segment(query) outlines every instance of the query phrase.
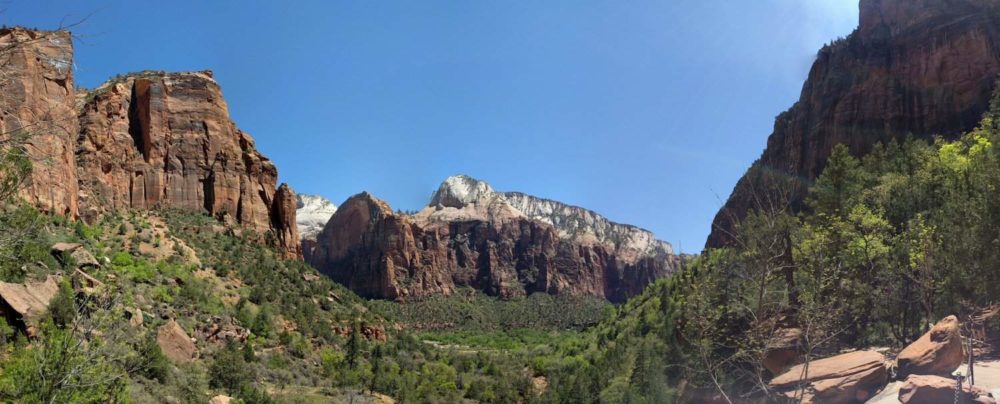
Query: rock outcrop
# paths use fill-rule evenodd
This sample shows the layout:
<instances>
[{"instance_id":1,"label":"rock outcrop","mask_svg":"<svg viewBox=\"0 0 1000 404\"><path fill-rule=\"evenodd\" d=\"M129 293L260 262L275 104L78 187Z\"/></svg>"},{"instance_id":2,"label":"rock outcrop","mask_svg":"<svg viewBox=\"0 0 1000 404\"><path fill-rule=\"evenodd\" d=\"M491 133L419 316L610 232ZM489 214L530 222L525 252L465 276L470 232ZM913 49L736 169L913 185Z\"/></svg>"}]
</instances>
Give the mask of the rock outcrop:
<instances>
[{"instance_id":1,"label":"rock outcrop","mask_svg":"<svg viewBox=\"0 0 1000 404\"><path fill-rule=\"evenodd\" d=\"M253 139L233 124L219 86L208 72L182 73L145 72L116 78L91 91L75 92L72 73L73 57L72 37L69 32L46 32L17 28L0 30L0 116L0 140L23 136L26 150L32 172L20 188L20 196L44 211L89 220L107 212L127 208L139 209L170 208L204 212L226 218L261 234L273 233L272 239L287 257L298 257L300 247L295 223L294 194L287 187L283 192L276 187L277 170L272 162L256 150Z\"/></svg>"},{"instance_id":2,"label":"rock outcrop","mask_svg":"<svg viewBox=\"0 0 1000 404\"><path fill-rule=\"evenodd\" d=\"M72 72L73 60L73 48L70 33L35 31L20 28L0 29L0 95L0 140L8 140L13 137L22 138L27 156L32 164L31 173L21 187L20 196L43 211L60 214L75 218L78 213L77 195L78 191L76 164L74 157L78 127L74 105L75 95Z\"/></svg>"},{"instance_id":3,"label":"rock outcrop","mask_svg":"<svg viewBox=\"0 0 1000 404\"><path fill-rule=\"evenodd\" d=\"M756 201L772 197L788 198L793 208L798 208L807 188L823 169L833 146L845 143L856 156L868 152L876 143L912 136L926 139L936 135L953 138L974 127L988 107L1000 65L1000 0L860 0L860 27L845 39L834 42L820 51L803 87L800 99L792 108L778 116L764 152L738 183L725 205L716 216L707 245L712 248L730 243L729 231L749 210L758 208Z\"/></svg>"},{"instance_id":4,"label":"rock outcrop","mask_svg":"<svg viewBox=\"0 0 1000 404\"><path fill-rule=\"evenodd\" d=\"M300 242L296 216L296 204L297 198L295 192L288 185L283 183L278 188L275 193L273 204L270 210L271 214L271 229L274 233L275 237L274 244L281 247L285 257L291 259L302 257L302 245Z\"/></svg>"},{"instance_id":5,"label":"rock outcrop","mask_svg":"<svg viewBox=\"0 0 1000 404\"><path fill-rule=\"evenodd\" d=\"M917 340L902 350L897 357L897 373L898 377L917 374L922 375L934 375L949 376L965 359L963 345L960 333L960 325L956 316L952 315L941 320Z\"/></svg>"},{"instance_id":6,"label":"rock outcrop","mask_svg":"<svg viewBox=\"0 0 1000 404\"><path fill-rule=\"evenodd\" d=\"M397 214L384 202L367 193L353 196L340 206L320 234L310 261L319 270L363 296L399 300L451 293L458 287L472 287L491 295L510 298L538 292L544 293L594 296L618 302L639 293L649 283L672 272L681 260L665 247L648 249L636 247L628 237L597 237L598 232L577 223L572 224L575 231L564 231L549 222L528 216L508 201L507 196L493 191L487 184L464 177L453 177L446 181L432 199L431 205L415 215ZM592 222L604 226L626 226L612 224L590 211Z\"/></svg>"},{"instance_id":7,"label":"rock outcrop","mask_svg":"<svg viewBox=\"0 0 1000 404\"><path fill-rule=\"evenodd\" d=\"M963 403L995 404L996 400L986 389L964 383L960 393L957 394L957 382L951 378L929 375L912 375L907 377L898 394L899 403L908 404L934 404L958 402Z\"/></svg>"},{"instance_id":8,"label":"rock outcrop","mask_svg":"<svg viewBox=\"0 0 1000 404\"><path fill-rule=\"evenodd\" d=\"M827 358L812 361L807 364L797 365L771 380L769 386L783 396L794 400L801 399L801 403L838 403L863 402L870 398L888 383L888 374L883 354L872 351L856 351Z\"/></svg>"}]
</instances>

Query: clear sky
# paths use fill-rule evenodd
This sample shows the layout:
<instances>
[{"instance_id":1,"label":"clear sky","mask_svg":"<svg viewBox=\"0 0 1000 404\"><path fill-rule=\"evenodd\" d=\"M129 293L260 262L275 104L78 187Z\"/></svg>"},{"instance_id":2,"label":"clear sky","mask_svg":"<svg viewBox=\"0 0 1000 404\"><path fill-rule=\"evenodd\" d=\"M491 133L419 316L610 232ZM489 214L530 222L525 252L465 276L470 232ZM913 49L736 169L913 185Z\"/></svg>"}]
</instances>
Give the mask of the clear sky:
<instances>
[{"instance_id":1,"label":"clear sky","mask_svg":"<svg viewBox=\"0 0 1000 404\"><path fill-rule=\"evenodd\" d=\"M277 163L281 179L299 192L324 195L338 204L349 196L366 189L400 209L419 209L445 177L461 172L487 181L499 190L520 191L593 209L613 220L647 228L687 253L701 250L712 219L737 180L765 146L775 116L793 104L819 47L852 31L857 23L857 0L401 1L242 1L10 0L0 3L0 24L50 28L91 15L76 31L76 84L91 88L119 73L142 70L214 70L237 125L256 137L258 148Z\"/></svg>"}]
</instances>

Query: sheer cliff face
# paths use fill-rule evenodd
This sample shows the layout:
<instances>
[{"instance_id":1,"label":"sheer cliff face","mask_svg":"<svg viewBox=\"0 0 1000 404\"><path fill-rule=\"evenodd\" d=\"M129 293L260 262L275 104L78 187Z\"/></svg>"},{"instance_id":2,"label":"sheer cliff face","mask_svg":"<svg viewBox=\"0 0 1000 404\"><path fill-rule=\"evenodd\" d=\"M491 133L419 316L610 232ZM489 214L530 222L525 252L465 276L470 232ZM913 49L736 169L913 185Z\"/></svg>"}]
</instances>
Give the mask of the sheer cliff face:
<instances>
[{"instance_id":1,"label":"sheer cliff face","mask_svg":"<svg viewBox=\"0 0 1000 404\"><path fill-rule=\"evenodd\" d=\"M74 93L72 73L73 53L71 38L68 32L42 32L16 28L0 30L0 123L0 138L6 139L12 136L25 136L28 156L32 163L32 171L20 191L20 196L44 211L74 217L78 215L77 198L78 189L74 153L78 127L74 105Z\"/></svg>"},{"instance_id":2,"label":"sheer cliff face","mask_svg":"<svg viewBox=\"0 0 1000 404\"><path fill-rule=\"evenodd\" d=\"M237 129L230 117L219 87L209 73L143 73L113 80L92 91L74 93L72 71L73 50L69 32L41 32L17 28L0 30L0 125L5 135L21 132L27 134L27 148L32 164L32 174L21 190L21 196L42 210L87 219L118 209L174 208L206 212L235 222L268 236L289 257L299 256L298 232L295 227L295 196L291 189L276 189L277 171L274 165L256 150L251 137Z\"/></svg>"},{"instance_id":3,"label":"sheer cliff face","mask_svg":"<svg viewBox=\"0 0 1000 404\"><path fill-rule=\"evenodd\" d=\"M277 170L273 163L256 150L253 139L238 129L231 120L219 86L208 72L191 73L142 73L112 80L85 95L79 114L80 134L77 155L80 177L81 212L87 218L112 210L127 208L145 209L170 208L207 212L218 217L229 218L244 226L262 233L273 230L277 240L291 257L297 255L299 246L294 217L294 193L287 189L283 195L276 195ZM288 209L282 210L282 203L290 203Z\"/></svg>"},{"instance_id":4,"label":"sheer cliff face","mask_svg":"<svg viewBox=\"0 0 1000 404\"><path fill-rule=\"evenodd\" d=\"M660 247L640 253L638 248L609 237L602 239L594 235L600 230L583 230L581 223L604 223L599 228L618 226L589 211L545 200L517 194L518 202L537 210L532 218L512 205L507 195L495 192L488 184L465 177L452 177L445 181L432 199L431 205L413 216L395 214L387 204L366 193L354 196L339 207L318 238L311 261L320 270L363 296L402 300L452 292L460 286L476 288L488 294L508 298L539 292L555 294L586 295L621 301L640 292L649 283L670 273L679 263L679 258L669 253L669 245L659 242ZM572 208L590 214L587 218L566 219L574 214ZM648 232L629 226L635 232Z\"/></svg>"},{"instance_id":5,"label":"sheer cliff face","mask_svg":"<svg viewBox=\"0 0 1000 404\"><path fill-rule=\"evenodd\" d=\"M738 183L726 204L716 216L707 246L721 246L729 242L728 230L751 209L760 209L761 201L772 199L777 194L788 194L792 207L796 208L812 180L820 173L834 145L844 143L857 155L868 152L877 143L912 135L923 139L938 135L953 138L974 127L986 109L1000 70L1000 0L861 0L860 26L854 33L820 51L803 88L800 100L790 109L777 118L774 130L761 157Z\"/></svg>"}]
</instances>

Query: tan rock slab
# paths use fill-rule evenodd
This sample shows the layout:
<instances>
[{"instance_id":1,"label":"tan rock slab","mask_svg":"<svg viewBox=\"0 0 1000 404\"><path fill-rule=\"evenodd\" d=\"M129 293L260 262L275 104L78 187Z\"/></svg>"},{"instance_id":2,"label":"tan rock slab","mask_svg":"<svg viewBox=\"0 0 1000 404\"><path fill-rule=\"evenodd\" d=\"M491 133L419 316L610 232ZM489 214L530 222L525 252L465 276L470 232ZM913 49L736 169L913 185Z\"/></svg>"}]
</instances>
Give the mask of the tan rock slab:
<instances>
[{"instance_id":1,"label":"tan rock slab","mask_svg":"<svg viewBox=\"0 0 1000 404\"><path fill-rule=\"evenodd\" d=\"M964 351L960 334L960 325L956 316L948 316L937 323L930 330L904 349L897 357L898 377L916 374L950 376L951 372L964 361Z\"/></svg>"},{"instance_id":2,"label":"tan rock slab","mask_svg":"<svg viewBox=\"0 0 1000 404\"><path fill-rule=\"evenodd\" d=\"M863 401L873 397L875 393L888 383L888 374L885 364L885 357L876 351L855 351L794 366L786 372L776 377L769 383L770 387L786 397L794 399L801 397L803 403L820 402L844 402Z\"/></svg>"}]
</instances>

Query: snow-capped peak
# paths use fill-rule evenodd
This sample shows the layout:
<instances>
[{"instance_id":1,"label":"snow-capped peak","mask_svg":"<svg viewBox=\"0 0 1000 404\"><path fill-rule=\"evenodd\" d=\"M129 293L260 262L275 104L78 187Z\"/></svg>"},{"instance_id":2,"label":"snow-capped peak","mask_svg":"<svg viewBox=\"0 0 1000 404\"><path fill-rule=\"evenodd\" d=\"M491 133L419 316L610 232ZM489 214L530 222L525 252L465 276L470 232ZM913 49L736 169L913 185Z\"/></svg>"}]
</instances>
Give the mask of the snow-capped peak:
<instances>
[{"instance_id":1,"label":"snow-capped peak","mask_svg":"<svg viewBox=\"0 0 1000 404\"><path fill-rule=\"evenodd\" d=\"M337 208L331 201L321 196L304 194L297 194L296 197L297 208L296 213L296 219L301 239L315 239L330 218L335 212Z\"/></svg>"},{"instance_id":2,"label":"snow-capped peak","mask_svg":"<svg viewBox=\"0 0 1000 404\"><path fill-rule=\"evenodd\" d=\"M440 186L431 199L430 206L439 206L461 208L471 204L476 203L494 196L496 193L488 183L474 179L465 175L455 175L447 178Z\"/></svg>"},{"instance_id":3,"label":"snow-capped peak","mask_svg":"<svg viewBox=\"0 0 1000 404\"><path fill-rule=\"evenodd\" d=\"M635 226L613 222L590 210L517 192L497 192L488 183L463 175L456 175L446 179L434 194L428 206L415 216L422 221L484 220L499 221L520 217L525 217L552 225L561 237L587 243L596 242L609 246L622 257L631 260L647 256L655 256L663 254L673 254L672 246L668 243L657 239L652 232Z\"/></svg>"}]
</instances>

